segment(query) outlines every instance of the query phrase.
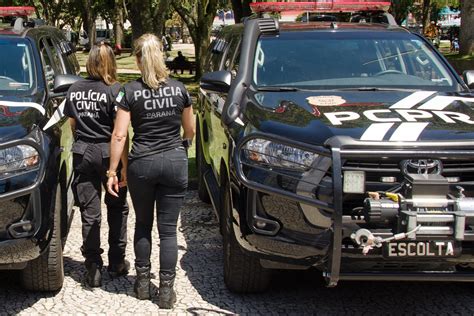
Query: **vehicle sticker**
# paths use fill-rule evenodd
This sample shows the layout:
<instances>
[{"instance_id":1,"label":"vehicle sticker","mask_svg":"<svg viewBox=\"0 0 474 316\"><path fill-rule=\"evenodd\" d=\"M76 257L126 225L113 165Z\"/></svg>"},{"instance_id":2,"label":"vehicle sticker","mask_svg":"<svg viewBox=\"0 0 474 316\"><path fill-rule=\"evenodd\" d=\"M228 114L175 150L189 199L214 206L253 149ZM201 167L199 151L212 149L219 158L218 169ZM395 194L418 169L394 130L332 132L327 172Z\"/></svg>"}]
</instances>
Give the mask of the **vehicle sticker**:
<instances>
[{"instance_id":1,"label":"vehicle sticker","mask_svg":"<svg viewBox=\"0 0 474 316\"><path fill-rule=\"evenodd\" d=\"M456 101L474 103L474 97L442 96L437 96L431 97L436 93L431 91L417 91L397 102L388 108L367 110L362 112L344 111L324 113L324 115L333 126L340 126L363 117L373 123L366 129L361 137L361 140L372 141L382 141L389 132L392 131L389 141L417 141L421 134L433 119L439 119L447 124L457 124L461 123L474 125L474 118L462 112L446 111L446 108Z\"/></svg>"},{"instance_id":2,"label":"vehicle sticker","mask_svg":"<svg viewBox=\"0 0 474 316\"><path fill-rule=\"evenodd\" d=\"M321 113L318 107L335 106L339 106L347 102L346 101L346 100L339 96L313 96L306 98L306 99L311 106L312 106L313 110L312 114L318 117L322 114Z\"/></svg>"},{"instance_id":3,"label":"vehicle sticker","mask_svg":"<svg viewBox=\"0 0 474 316\"><path fill-rule=\"evenodd\" d=\"M337 106L346 103L346 100L339 96L312 96L305 99L307 100L309 104L316 106Z\"/></svg>"},{"instance_id":4,"label":"vehicle sticker","mask_svg":"<svg viewBox=\"0 0 474 316\"><path fill-rule=\"evenodd\" d=\"M65 116L63 112L65 106L66 100L65 98L57 108L53 115L43 128L43 130L46 130L57 123L58 122Z\"/></svg>"},{"instance_id":5,"label":"vehicle sticker","mask_svg":"<svg viewBox=\"0 0 474 316\"><path fill-rule=\"evenodd\" d=\"M45 114L45 110L44 107L37 103L33 102L21 102L5 101L1 100L3 101L0 101L0 105L10 107L28 107L33 108L37 110L43 115Z\"/></svg>"},{"instance_id":6,"label":"vehicle sticker","mask_svg":"<svg viewBox=\"0 0 474 316\"><path fill-rule=\"evenodd\" d=\"M425 100L429 97L436 93L437 92L431 91L417 91L395 103L389 108L393 108L402 109L411 108L416 105Z\"/></svg>"}]
</instances>

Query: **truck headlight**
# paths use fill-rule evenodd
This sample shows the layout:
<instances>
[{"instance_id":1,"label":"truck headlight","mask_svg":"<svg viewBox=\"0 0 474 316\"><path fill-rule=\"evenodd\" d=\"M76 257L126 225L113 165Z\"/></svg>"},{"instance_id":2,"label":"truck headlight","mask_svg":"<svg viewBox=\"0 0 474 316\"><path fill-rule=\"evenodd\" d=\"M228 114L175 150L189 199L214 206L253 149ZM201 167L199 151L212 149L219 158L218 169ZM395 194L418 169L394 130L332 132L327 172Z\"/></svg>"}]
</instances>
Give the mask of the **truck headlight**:
<instances>
[{"instance_id":1,"label":"truck headlight","mask_svg":"<svg viewBox=\"0 0 474 316\"><path fill-rule=\"evenodd\" d=\"M246 143L244 147L247 158L255 162L263 163L275 167L281 167L302 170L304 171L309 169L314 161L319 155L307 151L262 139L251 139Z\"/></svg>"},{"instance_id":2,"label":"truck headlight","mask_svg":"<svg viewBox=\"0 0 474 316\"><path fill-rule=\"evenodd\" d=\"M7 173L12 173L20 171L25 171L38 168L39 166L39 155L37 151L34 147L27 145L18 145L8 148L0 149L0 177Z\"/></svg>"}]
</instances>

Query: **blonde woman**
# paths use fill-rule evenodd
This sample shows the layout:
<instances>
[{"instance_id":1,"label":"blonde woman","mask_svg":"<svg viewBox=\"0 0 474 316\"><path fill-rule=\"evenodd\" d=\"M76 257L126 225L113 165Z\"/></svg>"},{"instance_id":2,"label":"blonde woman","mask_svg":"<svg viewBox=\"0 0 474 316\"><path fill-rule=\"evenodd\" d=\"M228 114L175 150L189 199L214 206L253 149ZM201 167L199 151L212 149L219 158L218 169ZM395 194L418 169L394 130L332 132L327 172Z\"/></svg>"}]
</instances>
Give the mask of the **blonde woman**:
<instances>
[{"instance_id":1,"label":"blonde woman","mask_svg":"<svg viewBox=\"0 0 474 316\"><path fill-rule=\"evenodd\" d=\"M68 92L64 113L69 117L75 138L72 150L74 174L73 191L81 212L83 243L81 249L82 253L85 258L86 274L86 282L90 287L101 287L101 271L103 264L101 256L103 251L100 246L101 206L101 187L106 185L109 156L109 144L113 128L115 116L115 100L121 87L117 81L115 57L111 47L103 44L91 48L86 65L88 78L72 85ZM125 259L125 254L127 227L127 220L129 209L126 199L127 189L122 183L117 195L105 194L105 202L108 214L109 234L108 270L114 276L128 274L129 264ZM126 153L122 160L126 163Z\"/></svg>"},{"instance_id":2,"label":"blonde woman","mask_svg":"<svg viewBox=\"0 0 474 316\"><path fill-rule=\"evenodd\" d=\"M129 189L136 215L135 236L134 234L135 264L137 274L134 289L139 299L150 299L150 275L151 233L154 219L155 203L160 243L160 281L158 303L160 308L172 308L176 300L176 295L173 288L177 261L177 222L187 186L188 174L186 147L190 145L195 132L193 115L190 96L182 83L168 78L168 73L162 56L162 46L157 37L151 34L145 34L136 40L134 52L142 77L125 85L118 97L118 109L116 122L111 141L111 154L108 184L108 191L115 195L119 187L119 180L115 175L125 143L128 125L131 121L134 134L132 147L129 159L127 176ZM180 135L181 126L185 134Z\"/></svg>"}]
</instances>

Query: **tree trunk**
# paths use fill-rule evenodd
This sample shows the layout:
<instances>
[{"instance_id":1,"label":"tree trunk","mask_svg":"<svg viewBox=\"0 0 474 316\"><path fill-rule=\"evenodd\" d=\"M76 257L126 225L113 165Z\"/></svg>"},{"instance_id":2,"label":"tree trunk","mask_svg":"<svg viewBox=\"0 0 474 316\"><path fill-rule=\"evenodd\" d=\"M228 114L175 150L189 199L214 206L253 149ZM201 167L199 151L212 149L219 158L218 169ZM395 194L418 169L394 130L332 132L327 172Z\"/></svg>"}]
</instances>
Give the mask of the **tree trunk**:
<instances>
[{"instance_id":1,"label":"tree trunk","mask_svg":"<svg viewBox=\"0 0 474 316\"><path fill-rule=\"evenodd\" d=\"M123 25L124 21L123 16L123 6L122 8L123 1L121 0L115 0L114 7L114 22L113 20L114 30L115 44L121 46L123 39L123 30L124 26Z\"/></svg>"},{"instance_id":2,"label":"tree trunk","mask_svg":"<svg viewBox=\"0 0 474 316\"><path fill-rule=\"evenodd\" d=\"M461 15L460 40L460 54L466 55L473 54L474 50L474 0L462 0Z\"/></svg>"},{"instance_id":3,"label":"tree trunk","mask_svg":"<svg viewBox=\"0 0 474 316\"><path fill-rule=\"evenodd\" d=\"M129 10L129 16L132 29L132 36L133 40L137 39L137 38L146 33L153 33L153 25L154 21L151 12L151 5L150 0L131 0Z\"/></svg>"},{"instance_id":4,"label":"tree trunk","mask_svg":"<svg viewBox=\"0 0 474 316\"><path fill-rule=\"evenodd\" d=\"M95 17L95 13L93 12L92 5L92 0L82 0L83 7L84 11L84 25L85 25L84 29L86 30L89 41L89 47L91 47L95 44L96 40L96 32Z\"/></svg>"},{"instance_id":5,"label":"tree trunk","mask_svg":"<svg viewBox=\"0 0 474 316\"><path fill-rule=\"evenodd\" d=\"M425 30L430 23L431 11L431 0L423 0L422 13L422 19L423 31Z\"/></svg>"},{"instance_id":6,"label":"tree trunk","mask_svg":"<svg viewBox=\"0 0 474 316\"><path fill-rule=\"evenodd\" d=\"M196 73L196 78L200 78L202 75L202 70L204 67L204 63L206 59L206 56L210 42L210 30L207 26L201 29L197 29L194 36L192 34L192 38L194 43L195 51Z\"/></svg>"}]
</instances>

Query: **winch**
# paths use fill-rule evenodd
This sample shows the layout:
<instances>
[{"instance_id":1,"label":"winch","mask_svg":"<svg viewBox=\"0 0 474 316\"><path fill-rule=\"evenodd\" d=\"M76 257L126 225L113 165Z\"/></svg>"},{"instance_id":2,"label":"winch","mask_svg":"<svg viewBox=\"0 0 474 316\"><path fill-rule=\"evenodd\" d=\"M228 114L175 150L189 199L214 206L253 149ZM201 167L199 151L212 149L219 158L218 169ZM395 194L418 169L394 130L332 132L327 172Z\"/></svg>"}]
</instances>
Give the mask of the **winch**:
<instances>
[{"instance_id":1,"label":"winch","mask_svg":"<svg viewBox=\"0 0 474 316\"><path fill-rule=\"evenodd\" d=\"M406 174L404 183L398 192L368 192L368 197L364 200L363 215L368 227L359 229L353 232L351 236L355 243L362 247L364 255L373 247L381 247L382 243L390 241L403 239L414 240L418 235L427 237L432 236L443 236L453 238L457 240L465 240L466 227L474 224L474 198L465 197L463 187L456 186L457 193L451 194L448 179L439 174ZM370 231L370 227L392 228L393 235L381 237ZM470 233L468 238L474 238Z\"/></svg>"},{"instance_id":2,"label":"winch","mask_svg":"<svg viewBox=\"0 0 474 316\"><path fill-rule=\"evenodd\" d=\"M434 216L442 214L453 213L466 216L469 218L474 215L474 198L469 198L464 196L462 187L457 187L458 191L455 195L450 194L448 180L440 174L408 174L406 177L406 183L402 188L402 193L382 192L370 192L369 197L364 200L364 215L365 221L369 224L385 224L399 222L403 223L404 218L403 214L409 214L409 212L414 212L425 215L431 214ZM474 223L474 216L471 221Z\"/></svg>"}]
</instances>

